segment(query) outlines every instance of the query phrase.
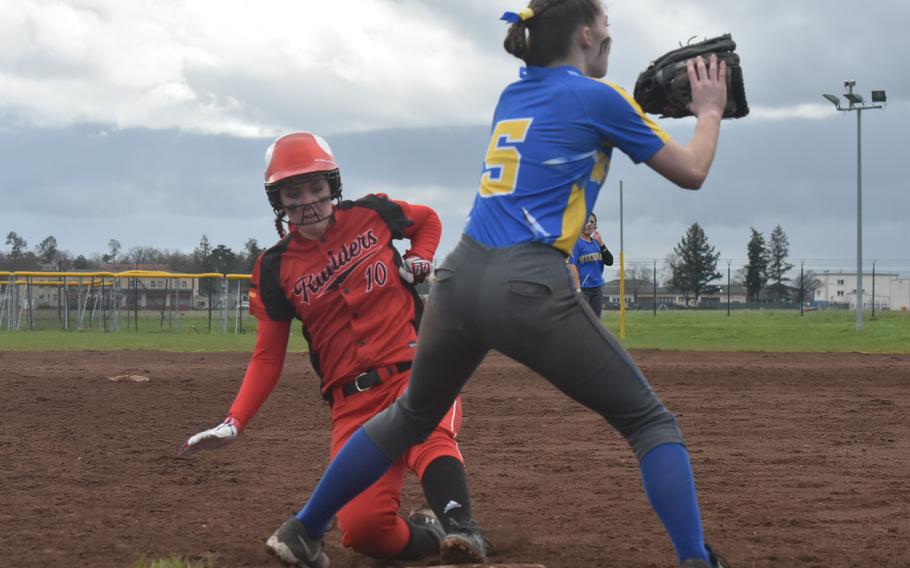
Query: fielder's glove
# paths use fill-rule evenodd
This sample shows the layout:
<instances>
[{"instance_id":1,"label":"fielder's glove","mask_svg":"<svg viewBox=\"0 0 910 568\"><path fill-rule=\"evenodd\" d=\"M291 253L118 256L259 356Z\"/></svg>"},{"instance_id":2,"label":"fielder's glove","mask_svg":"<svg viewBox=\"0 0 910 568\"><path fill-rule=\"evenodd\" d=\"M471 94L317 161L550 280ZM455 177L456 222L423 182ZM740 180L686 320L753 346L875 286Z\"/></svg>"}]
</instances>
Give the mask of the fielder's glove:
<instances>
[{"instance_id":1,"label":"fielder's glove","mask_svg":"<svg viewBox=\"0 0 910 568\"><path fill-rule=\"evenodd\" d=\"M414 284L424 282L429 276L432 270L432 262L415 255L405 257L399 269L399 274L402 279L409 284Z\"/></svg>"},{"instance_id":2,"label":"fielder's glove","mask_svg":"<svg viewBox=\"0 0 910 568\"><path fill-rule=\"evenodd\" d=\"M749 111L746 99L740 57L734 52L736 45L729 33L718 37L672 50L654 61L639 76L634 89L634 98L646 113L659 114L664 118L679 118L692 115L689 105L692 101L691 91L686 62L696 57L703 57L707 65L711 54L717 55L717 63L726 62L727 102L723 118L740 118L748 115Z\"/></svg>"},{"instance_id":3,"label":"fielder's glove","mask_svg":"<svg viewBox=\"0 0 910 568\"><path fill-rule=\"evenodd\" d=\"M238 422L233 417L229 417L221 424L215 427L196 434L190 437L183 445L178 452L178 455L189 456L201 450L209 450L218 448L233 442L237 437L239 433Z\"/></svg>"}]
</instances>

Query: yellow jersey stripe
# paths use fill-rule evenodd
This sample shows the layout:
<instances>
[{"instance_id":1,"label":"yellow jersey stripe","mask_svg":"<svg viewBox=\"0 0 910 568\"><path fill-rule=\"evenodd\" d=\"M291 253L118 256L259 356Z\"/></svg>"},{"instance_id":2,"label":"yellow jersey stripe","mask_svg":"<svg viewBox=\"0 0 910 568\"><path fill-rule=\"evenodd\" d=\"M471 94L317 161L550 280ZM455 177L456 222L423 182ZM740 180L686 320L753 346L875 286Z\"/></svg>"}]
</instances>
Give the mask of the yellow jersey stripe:
<instances>
[{"instance_id":1,"label":"yellow jersey stripe","mask_svg":"<svg viewBox=\"0 0 910 568\"><path fill-rule=\"evenodd\" d=\"M667 133L661 128L647 115L644 112L638 103L622 88L612 83L601 81L606 85L612 88L619 94L629 103L646 126L652 130L660 139L663 143L667 143L670 138L669 134Z\"/></svg>"},{"instance_id":2,"label":"yellow jersey stripe","mask_svg":"<svg viewBox=\"0 0 910 568\"><path fill-rule=\"evenodd\" d=\"M584 184L573 184L563 216L561 234L559 238L553 245L553 246L567 255L570 255L585 222L587 213L586 202L586 197Z\"/></svg>"}]
</instances>

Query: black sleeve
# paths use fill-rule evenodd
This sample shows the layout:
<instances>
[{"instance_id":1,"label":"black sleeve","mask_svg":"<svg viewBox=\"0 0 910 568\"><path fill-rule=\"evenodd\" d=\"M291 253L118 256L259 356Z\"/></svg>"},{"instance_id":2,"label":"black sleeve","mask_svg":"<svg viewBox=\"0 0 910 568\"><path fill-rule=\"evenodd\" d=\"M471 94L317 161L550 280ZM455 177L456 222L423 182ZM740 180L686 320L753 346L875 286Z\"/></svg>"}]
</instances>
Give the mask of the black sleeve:
<instances>
[{"instance_id":1,"label":"black sleeve","mask_svg":"<svg viewBox=\"0 0 910 568\"><path fill-rule=\"evenodd\" d=\"M286 296L280 282L281 264L284 248L277 246L265 252L261 258L258 274L254 275L253 284L258 284L259 292L265 312L270 320L277 321L290 321L296 317L296 313L291 303Z\"/></svg>"},{"instance_id":2,"label":"black sleeve","mask_svg":"<svg viewBox=\"0 0 910 568\"><path fill-rule=\"evenodd\" d=\"M601 245L600 250L605 266L612 266L614 262L613 256L610 252L605 245Z\"/></svg>"},{"instance_id":3,"label":"black sleeve","mask_svg":"<svg viewBox=\"0 0 910 568\"><path fill-rule=\"evenodd\" d=\"M363 207L375 211L383 220L389 228L392 234L392 239L401 239L405 238L403 233L406 228L413 225L413 221L407 218L402 208L397 204L390 200L384 195L379 195L371 194L352 202L344 202L340 207L344 208L355 207Z\"/></svg>"}]
</instances>

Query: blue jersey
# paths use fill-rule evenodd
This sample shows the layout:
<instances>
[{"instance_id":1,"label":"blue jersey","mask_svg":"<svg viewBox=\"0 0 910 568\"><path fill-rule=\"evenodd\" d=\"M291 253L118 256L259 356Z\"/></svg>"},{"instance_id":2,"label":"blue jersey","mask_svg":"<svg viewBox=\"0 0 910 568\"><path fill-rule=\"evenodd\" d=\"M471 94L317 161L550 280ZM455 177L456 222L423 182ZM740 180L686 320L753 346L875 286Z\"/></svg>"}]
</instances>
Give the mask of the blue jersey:
<instances>
[{"instance_id":1,"label":"blue jersey","mask_svg":"<svg viewBox=\"0 0 910 568\"><path fill-rule=\"evenodd\" d=\"M497 248L532 242L550 244L568 256L593 208L609 168L613 147L617 147L637 163L650 159L669 140L669 135L645 115L635 100L617 86L586 77L573 66L523 68L520 80L510 85L503 91L494 114L490 143L487 150L479 191L466 224L465 233L482 244Z\"/></svg>"},{"instance_id":2,"label":"blue jersey","mask_svg":"<svg viewBox=\"0 0 910 568\"><path fill-rule=\"evenodd\" d=\"M594 241L588 241L583 238L579 238L572 250L569 257L569 262L578 268L580 288L596 288L601 287L605 284L602 275L604 267L603 257L600 246Z\"/></svg>"}]
</instances>

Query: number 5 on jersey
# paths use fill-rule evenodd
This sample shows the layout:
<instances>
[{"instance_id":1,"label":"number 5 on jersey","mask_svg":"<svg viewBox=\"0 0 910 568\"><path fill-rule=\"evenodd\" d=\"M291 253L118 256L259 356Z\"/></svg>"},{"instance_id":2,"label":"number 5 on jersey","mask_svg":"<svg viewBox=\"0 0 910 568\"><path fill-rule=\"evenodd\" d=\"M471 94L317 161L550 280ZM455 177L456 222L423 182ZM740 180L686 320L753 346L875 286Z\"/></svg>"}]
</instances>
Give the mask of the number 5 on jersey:
<instances>
[{"instance_id":1,"label":"number 5 on jersey","mask_svg":"<svg viewBox=\"0 0 910 568\"><path fill-rule=\"evenodd\" d=\"M484 168L479 192L481 197L488 197L514 193L520 167L521 153L514 145L524 141L533 119L520 119L504 120L497 123L494 129L485 159Z\"/></svg>"}]
</instances>

